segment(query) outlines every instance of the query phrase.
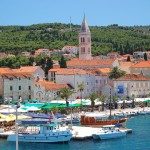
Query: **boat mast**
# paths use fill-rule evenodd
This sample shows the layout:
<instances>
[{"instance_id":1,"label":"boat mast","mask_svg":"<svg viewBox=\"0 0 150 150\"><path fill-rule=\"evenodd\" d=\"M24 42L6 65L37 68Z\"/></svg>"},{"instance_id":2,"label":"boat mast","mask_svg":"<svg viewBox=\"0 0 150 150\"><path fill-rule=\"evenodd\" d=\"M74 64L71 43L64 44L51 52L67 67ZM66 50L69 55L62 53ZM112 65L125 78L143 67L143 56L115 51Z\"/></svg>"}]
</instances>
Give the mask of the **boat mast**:
<instances>
[{"instance_id":1,"label":"boat mast","mask_svg":"<svg viewBox=\"0 0 150 150\"><path fill-rule=\"evenodd\" d=\"M111 87L110 90L110 103L109 108L110 106L109 110L110 108L110 120L111 118Z\"/></svg>"}]
</instances>

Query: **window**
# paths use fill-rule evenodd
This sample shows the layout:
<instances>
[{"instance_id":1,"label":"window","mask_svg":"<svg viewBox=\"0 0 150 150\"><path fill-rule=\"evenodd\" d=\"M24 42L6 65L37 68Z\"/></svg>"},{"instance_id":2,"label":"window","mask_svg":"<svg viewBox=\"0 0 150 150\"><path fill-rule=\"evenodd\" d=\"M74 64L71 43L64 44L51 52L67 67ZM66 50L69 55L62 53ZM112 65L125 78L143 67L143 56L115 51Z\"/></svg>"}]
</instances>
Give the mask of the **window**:
<instances>
[{"instance_id":1,"label":"window","mask_svg":"<svg viewBox=\"0 0 150 150\"><path fill-rule=\"evenodd\" d=\"M83 42L85 42L85 38L83 36Z\"/></svg>"},{"instance_id":2,"label":"window","mask_svg":"<svg viewBox=\"0 0 150 150\"><path fill-rule=\"evenodd\" d=\"M90 48L88 48L88 54L90 54Z\"/></svg>"},{"instance_id":3,"label":"window","mask_svg":"<svg viewBox=\"0 0 150 150\"><path fill-rule=\"evenodd\" d=\"M10 85L10 91L14 90L13 89L12 85L11 87Z\"/></svg>"},{"instance_id":4,"label":"window","mask_svg":"<svg viewBox=\"0 0 150 150\"><path fill-rule=\"evenodd\" d=\"M21 77L17 78L20 80L21 80Z\"/></svg>"},{"instance_id":5,"label":"window","mask_svg":"<svg viewBox=\"0 0 150 150\"><path fill-rule=\"evenodd\" d=\"M21 90L21 86L19 86L19 90Z\"/></svg>"},{"instance_id":6,"label":"window","mask_svg":"<svg viewBox=\"0 0 150 150\"><path fill-rule=\"evenodd\" d=\"M29 95L29 99L31 99L31 95Z\"/></svg>"},{"instance_id":7,"label":"window","mask_svg":"<svg viewBox=\"0 0 150 150\"><path fill-rule=\"evenodd\" d=\"M29 80L32 78L28 77Z\"/></svg>"},{"instance_id":8,"label":"window","mask_svg":"<svg viewBox=\"0 0 150 150\"><path fill-rule=\"evenodd\" d=\"M31 90L31 86L29 86L29 90Z\"/></svg>"},{"instance_id":9,"label":"window","mask_svg":"<svg viewBox=\"0 0 150 150\"><path fill-rule=\"evenodd\" d=\"M85 47L81 47L81 54L84 54L85 52Z\"/></svg>"},{"instance_id":10,"label":"window","mask_svg":"<svg viewBox=\"0 0 150 150\"><path fill-rule=\"evenodd\" d=\"M9 80L13 80L13 78L9 78Z\"/></svg>"}]
</instances>

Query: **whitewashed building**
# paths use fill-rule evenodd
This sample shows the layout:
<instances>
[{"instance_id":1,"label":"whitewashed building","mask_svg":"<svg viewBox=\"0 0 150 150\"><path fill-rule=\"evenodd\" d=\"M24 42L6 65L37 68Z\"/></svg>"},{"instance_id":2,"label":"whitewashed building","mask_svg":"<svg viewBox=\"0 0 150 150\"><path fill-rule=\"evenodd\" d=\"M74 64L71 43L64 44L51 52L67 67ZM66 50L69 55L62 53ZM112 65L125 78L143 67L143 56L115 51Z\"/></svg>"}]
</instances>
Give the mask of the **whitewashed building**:
<instances>
[{"instance_id":1,"label":"whitewashed building","mask_svg":"<svg viewBox=\"0 0 150 150\"><path fill-rule=\"evenodd\" d=\"M23 66L18 69L13 69L15 72L22 73L32 74L35 78L35 80L45 80L45 73L41 67L39 66Z\"/></svg>"},{"instance_id":2,"label":"whitewashed building","mask_svg":"<svg viewBox=\"0 0 150 150\"><path fill-rule=\"evenodd\" d=\"M20 73L4 73L0 75L0 83L1 87L0 92L1 98L4 100L10 98L13 100L19 100L21 96L22 99L30 100L28 99L34 99L34 76L30 75L32 74Z\"/></svg>"},{"instance_id":3,"label":"whitewashed building","mask_svg":"<svg viewBox=\"0 0 150 150\"><path fill-rule=\"evenodd\" d=\"M81 97L81 93L82 95L82 97L86 97L93 93L97 93L97 94L101 95L101 91L102 87L103 86L109 82L108 75L108 71L109 73L111 69L109 68L96 68L84 70L82 69L74 69L62 68L59 68L55 69L50 69L49 72L49 81L54 81L58 84L65 84L65 83L70 85L74 88L76 92L74 95L74 97ZM83 83L84 85L84 89L82 92L82 94L79 90L78 84Z\"/></svg>"},{"instance_id":4,"label":"whitewashed building","mask_svg":"<svg viewBox=\"0 0 150 150\"><path fill-rule=\"evenodd\" d=\"M114 95L117 96L121 98L124 96L128 97L132 97L133 94L136 97L147 97L145 96L149 95L150 91L149 92L150 86L150 79L141 74L126 74L126 75L122 77L115 80L114 81Z\"/></svg>"},{"instance_id":5,"label":"whitewashed building","mask_svg":"<svg viewBox=\"0 0 150 150\"><path fill-rule=\"evenodd\" d=\"M63 88L71 88L66 84L55 84L54 82L42 81L37 81L39 82L35 82L35 99L39 101L37 102L49 102L53 100L60 99L59 95L59 91Z\"/></svg>"}]
</instances>

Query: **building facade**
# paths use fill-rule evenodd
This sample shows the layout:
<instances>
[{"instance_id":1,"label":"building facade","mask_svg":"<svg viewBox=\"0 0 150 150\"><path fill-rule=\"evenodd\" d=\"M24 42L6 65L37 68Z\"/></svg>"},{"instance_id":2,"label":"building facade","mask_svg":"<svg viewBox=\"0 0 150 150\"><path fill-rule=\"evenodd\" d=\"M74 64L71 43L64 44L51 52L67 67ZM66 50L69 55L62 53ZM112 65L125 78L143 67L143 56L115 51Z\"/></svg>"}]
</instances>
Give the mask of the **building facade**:
<instances>
[{"instance_id":1,"label":"building facade","mask_svg":"<svg viewBox=\"0 0 150 150\"><path fill-rule=\"evenodd\" d=\"M20 73L5 73L0 76L0 83L2 86L2 90L1 88L0 93L2 100L4 100L10 98L13 100L19 100L21 96L22 99L30 100L28 99L34 99L34 76L30 75L32 74Z\"/></svg>"},{"instance_id":2,"label":"building facade","mask_svg":"<svg viewBox=\"0 0 150 150\"><path fill-rule=\"evenodd\" d=\"M39 66L23 66L18 69L14 69L15 72L22 73L32 74L35 78L35 80L45 80L45 73L41 67Z\"/></svg>"},{"instance_id":3,"label":"building facade","mask_svg":"<svg viewBox=\"0 0 150 150\"><path fill-rule=\"evenodd\" d=\"M150 91L150 79L146 77L141 74L126 74L126 75L122 77L115 80L114 81L114 95L119 97L121 98L125 96L126 97L131 97L129 98L133 97L133 95L136 97L145 97L149 95Z\"/></svg>"},{"instance_id":4,"label":"building facade","mask_svg":"<svg viewBox=\"0 0 150 150\"><path fill-rule=\"evenodd\" d=\"M130 73L134 73L132 74L137 73L135 74L139 73L140 74L141 73L146 76L150 76L150 60L146 61L143 61L136 63L130 67Z\"/></svg>"}]
</instances>

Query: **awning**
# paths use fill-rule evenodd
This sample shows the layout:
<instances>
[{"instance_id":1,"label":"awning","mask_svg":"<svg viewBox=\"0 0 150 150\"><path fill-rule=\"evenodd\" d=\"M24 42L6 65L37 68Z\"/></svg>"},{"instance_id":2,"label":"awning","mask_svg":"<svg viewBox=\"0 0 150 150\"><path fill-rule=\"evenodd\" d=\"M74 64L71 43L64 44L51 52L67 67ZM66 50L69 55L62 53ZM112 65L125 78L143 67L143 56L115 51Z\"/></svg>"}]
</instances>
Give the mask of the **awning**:
<instances>
[{"instance_id":1,"label":"awning","mask_svg":"<svg viewBox=\"0 0 150 150\"><path fill-rule=\"evenodd\" d=\"M56 107L62 104L56 103L52 103L47 105L46 105L41 108L44 109L50 109L56 106Z\"/></svg>"},{"instance_id":2,"label":"awning","mask_svg":"<svg viewBox=\"0 0 150 150\"><path fill-rule=\"evenodd\" d=\"M73 104L69 104L69 107L80 107L82 105L80 104L77 103ZM62 104L56 107L60 108L66 108L66 104Z\"/></svg>"}]
</instances>

